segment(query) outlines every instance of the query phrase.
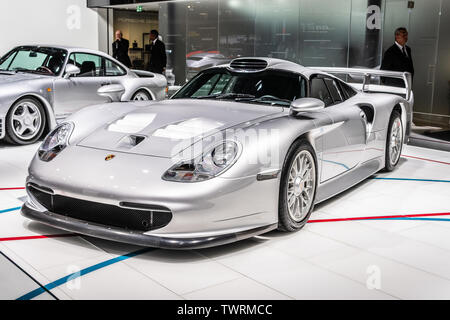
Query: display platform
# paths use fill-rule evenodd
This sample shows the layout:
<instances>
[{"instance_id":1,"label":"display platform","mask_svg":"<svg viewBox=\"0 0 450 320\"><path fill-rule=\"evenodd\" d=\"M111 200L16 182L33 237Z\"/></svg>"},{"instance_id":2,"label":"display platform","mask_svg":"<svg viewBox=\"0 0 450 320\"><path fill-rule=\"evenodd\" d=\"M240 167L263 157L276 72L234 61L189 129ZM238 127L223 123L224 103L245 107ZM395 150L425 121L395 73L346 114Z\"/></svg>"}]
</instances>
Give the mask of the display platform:
<instances>
[{"instance_id":1,"label":"display platform","mask_svg":"<svg viewBox=\"0 0 450 320\"><path fill-rule=\"evenodd\" d=\"M201 250L175 251L139 247L71 234L26 219L18 212L26 196L23 188L29 163L39 144L22 147L10 146L0 142L0 250L3 254L0 258L0 299L271 299L450 299L450 178L450 152L410 146L405 146L398 168L390 173L379 173L340 195L316 206L309 222L301 231L294 233L274 232L224 246Z\"/></svg>"}]
</instances>

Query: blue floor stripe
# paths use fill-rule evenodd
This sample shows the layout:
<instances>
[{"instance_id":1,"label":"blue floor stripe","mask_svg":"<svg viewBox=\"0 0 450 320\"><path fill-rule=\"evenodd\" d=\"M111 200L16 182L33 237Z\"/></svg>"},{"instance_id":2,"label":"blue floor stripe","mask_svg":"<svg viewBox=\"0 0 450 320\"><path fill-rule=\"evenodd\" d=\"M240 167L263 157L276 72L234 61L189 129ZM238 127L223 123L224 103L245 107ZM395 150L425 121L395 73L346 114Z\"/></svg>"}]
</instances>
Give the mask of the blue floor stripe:
<instances>
[{"instance_id":1,"label":"blue floor stripe","mask_svg":"<svg viewBox=\"0 0 450 320\"><path fill-rule=\"evenodd\" d=\"M46 288L38 288L18 298L17 300L29 300L34 298L45 292L45 289L51 290L67 282L97 270L101 269L118 262L123 261L128 259L145 253L156 249L154 248L145 248L140 250L102 262L92 266L84 269L79 272L68 275L48 284L44 286Z\"/></svg>"},{"instance_id":2,"label":"blue floor stripe","mask_svg":"<svg viewBox=\"0 0 450 320\"><path fill-rule=\"evenodd\" d=\"M421 179L403 178L396 178L378 177L371 177L368 179L383 180L391 180L408 181L412 181L431 182L437 182L450 183L450 180L445 180L427 179Z\"/></svg>"},{"instance_id":3,"label":"blue floor stripe","mask_svg":"<svg viewBox=\"0 0 450 320\"><path fill-rule=\"evenodd\" d=\"M17 207L8 209L2 210L0 210L0 214L3 213L9 212L16 211L21 209L21 207Z\"/></svg>"}]
</instances>

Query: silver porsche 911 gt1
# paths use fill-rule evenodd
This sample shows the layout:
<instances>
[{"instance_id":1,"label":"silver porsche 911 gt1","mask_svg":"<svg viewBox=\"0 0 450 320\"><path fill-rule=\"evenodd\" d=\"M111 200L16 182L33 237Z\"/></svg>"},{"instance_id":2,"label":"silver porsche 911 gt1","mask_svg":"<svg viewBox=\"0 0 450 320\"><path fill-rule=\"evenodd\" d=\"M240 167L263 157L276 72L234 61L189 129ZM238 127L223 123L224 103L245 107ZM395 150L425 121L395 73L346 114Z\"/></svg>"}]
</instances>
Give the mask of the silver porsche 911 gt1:
<instances>
[{"instance_id":1,"label":"silver porsche 911 gt1","mask_svg":"<svg viewBox=\"0 0 450 320\"><path fill-rule=\"evenodd\" d=\"M238 58L229 64L205 70L184 86L169 100L158 102L126 102L117 107L115 103L88 107L69 117L48 135L31 163L26 184L29 199L21 211L24 216L61 229L111 240L147 246L177 249L200 248L224 244L267 232L274 229L294 231L303 227L309 218L314 206L360 182L380 170L393 170L399 161L402 147L409 134L413 101L409 74L374 70L329 68L325 71L307 68L283 60L260 58ZM380 76L404 79L405 87L387 87L380 79L374 84L371 78ZM349 84L330 74L362 74L363 84Z\"/></svg>"},{"instance_id":2,"label":"silver porsche 911 gt1","mask_svg":"<svg viewBox=\"0 0 450 320\"><path fill-rule=\"evenodd\" d=\"M159 100L165 98L166 80L164 76L142 71L130 70L118 61L102 52L80 48L47 46L21 46L15 48L0 59L0 139L5 138L8 142L16 144L29 144L38 140L43 133L52 130L56 126L58 118L62 118L84 107L89 105L109 102L111 98L118 101L141 100Z\"/></svg>"}]
</instances>

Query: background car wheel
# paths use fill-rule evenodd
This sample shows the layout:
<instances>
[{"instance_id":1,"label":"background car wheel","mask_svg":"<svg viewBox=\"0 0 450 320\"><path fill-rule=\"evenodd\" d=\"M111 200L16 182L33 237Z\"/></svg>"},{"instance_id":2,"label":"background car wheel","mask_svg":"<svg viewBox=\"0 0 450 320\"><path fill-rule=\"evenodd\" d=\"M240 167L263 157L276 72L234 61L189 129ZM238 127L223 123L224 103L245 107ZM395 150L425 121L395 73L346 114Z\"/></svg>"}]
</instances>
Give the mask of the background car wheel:
<instances>
[{"instance_id":1,"label":"background car wheel","mask_svg":"<svg viewBox=\"0 0 450 320\"><path fill-rule=\"evenodd\" d=\"M10 108L6 118L6 131L5 140L10 143L14 144L23 145L31 144L37 141L41 136L45 128L46 122L45 112L41 103L35 99L31 98L26 98L18 101Z\"/></svg>"},{"instance_id":2,"label":"background car wheel","mask_svg":"<svg viewBox=\"0 0 450 320\"><path fill-rule=\"evenodd\" d=\"M400 158L401 153L403 144L403 129L400 112L394 110L391 115L389 123L386 141L385 164L384 171L392 171L398 163Z\"/></svg>"},{"instance_id":3,"label":"background car wheel","mask_svg":"<svg viewBox=\"0 0 450 320\"><path fill-rule=\"evenodd\" d=\"M299 140L290 147L282 172L279 199L279 224L278 229L284 231L295 231L301 229L307 222L313 210L317 184L317 168L315 154L314 150L308 142L304 140Z\"/></svg>"},{"instance_id":4,"label":"background car wheel","mask_svg":"<svg viewBox=\"0 0 450 320\"><path fill-rule=\"evenodd\" d=\"M147 91L143 90L138 90L133 96L131 100L134 101L145 101L152 100L152 98L151 96Z\"/></svg>"}]
</instances>

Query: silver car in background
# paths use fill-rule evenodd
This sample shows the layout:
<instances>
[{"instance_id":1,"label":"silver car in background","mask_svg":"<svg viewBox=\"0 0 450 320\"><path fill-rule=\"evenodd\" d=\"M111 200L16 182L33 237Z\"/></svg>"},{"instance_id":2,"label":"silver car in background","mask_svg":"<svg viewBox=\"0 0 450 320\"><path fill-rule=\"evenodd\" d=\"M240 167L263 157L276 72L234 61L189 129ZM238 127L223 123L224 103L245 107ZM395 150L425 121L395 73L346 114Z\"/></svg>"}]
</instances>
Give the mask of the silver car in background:
<instances>
[{"instance_id":1,"label":"silver car in background","mask_svg":"<svg viewBox=\"0 0 450 320\"><path fill-rule=\"evenodd\" d=\"M59 118L63 118L82 108L90 105L115 101L144 100L160 100L165 98L166 80L164 76L143 71L131 70L105 53L89 49L57 46L21 46L13 49L0 59L0 139L4 138L7 142L21 145L30 144L39 139L42 135L55 127Z\"/></svg>"},{"instance_id":2,"label":"silver car in background","mask_svg":"<svg viewBox=\"0 0 450 320\"><path fill-rule=\"evenodd\" d=\"M190 80L201 71L211 67L216 66L227 63L228 63L232 60L226 57L222 54L218 53L205 52L201 53L194 54L186 58L187 76L187 80Z\"/></svg>"}]
</instances>

